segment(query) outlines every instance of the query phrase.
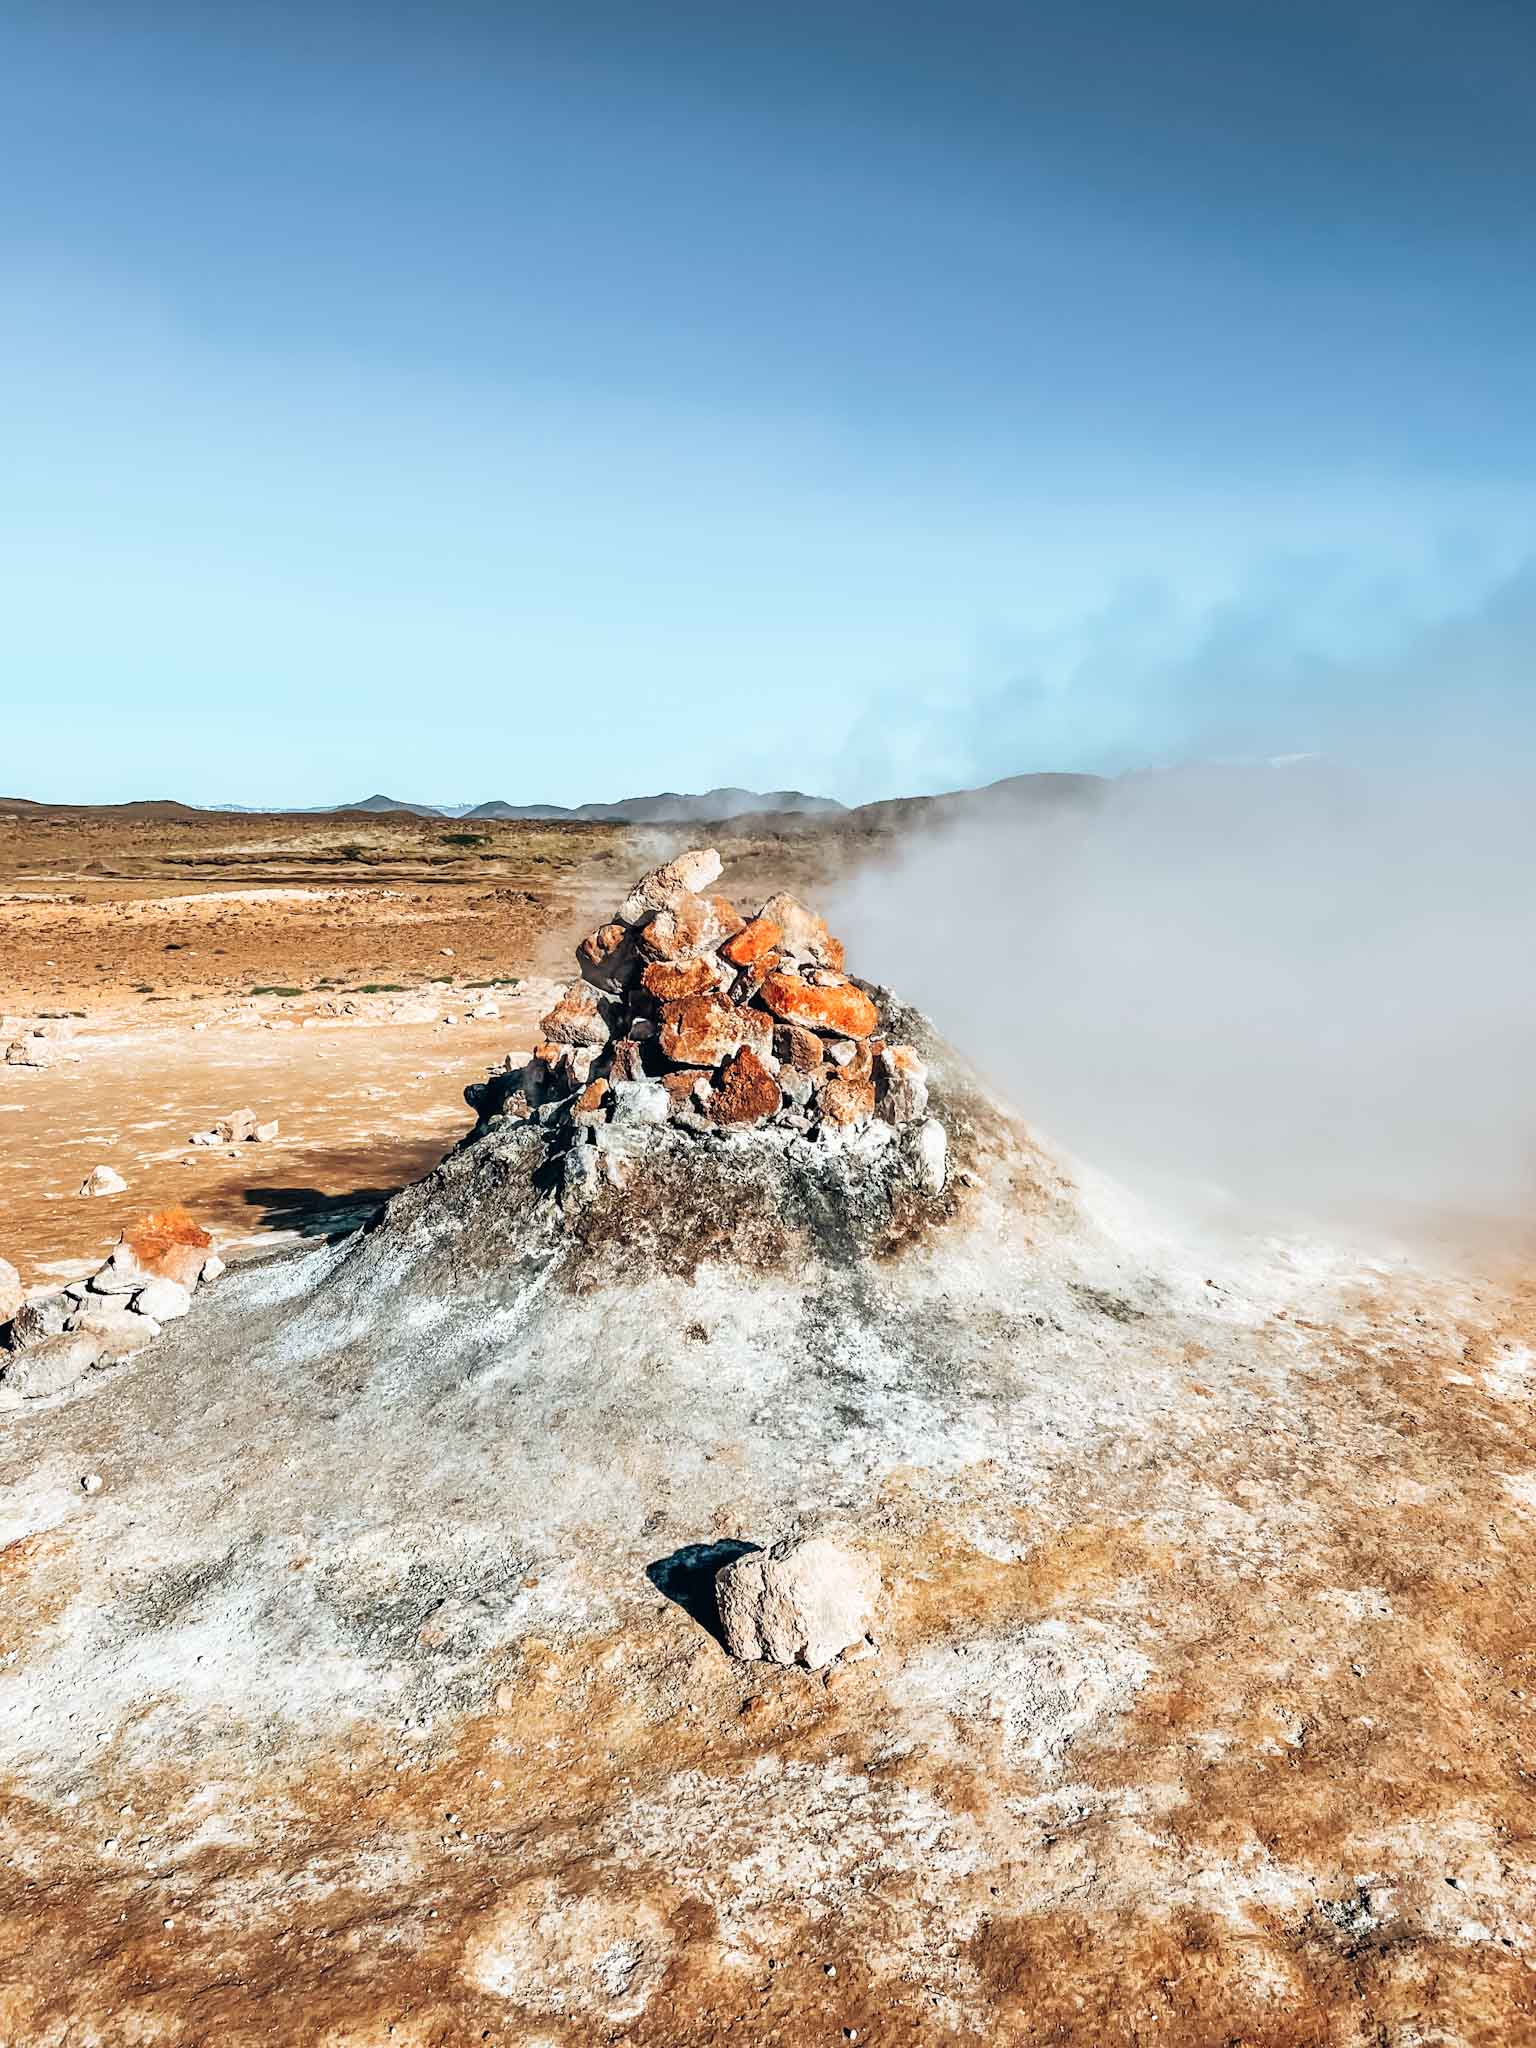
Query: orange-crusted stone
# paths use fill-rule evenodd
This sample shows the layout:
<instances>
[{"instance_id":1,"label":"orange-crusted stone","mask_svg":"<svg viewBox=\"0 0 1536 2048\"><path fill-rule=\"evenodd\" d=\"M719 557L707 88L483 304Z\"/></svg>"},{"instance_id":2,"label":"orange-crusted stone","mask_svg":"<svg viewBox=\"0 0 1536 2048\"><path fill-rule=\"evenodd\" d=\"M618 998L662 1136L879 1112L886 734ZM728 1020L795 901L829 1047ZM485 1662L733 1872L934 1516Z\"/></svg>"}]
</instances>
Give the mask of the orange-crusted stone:
<instances>
[{"instance_id":1,"label":"orange-crusted stone","mask_svg":"<svg viewBox=\"0 0 1536 2048\"><path fill-rule=\"evenodd\" d=\"M833 1125L848 1126L869 1120L875 1112L875 1091L873 1081L836 1074L823 1083L816 1093L816 1104L823 1118Z\"/></svg>"},{"instance_id":2,"label":"orange-crusted stone","mask_svg":"<svg viewBox=\"0 0 1536 2048\"><path fill-rule=\"evenodd\" d=\"M721 956L736 966L746 968L757 964L778 945L783 935L781 928L770 920L757 916L719 948Z\"/></svg>"},{"instance_id":3,"label":"orange-crusted stone","mask_svg":"<svg viewBox=\"0 0 1536 2048\"><path fill-rule=\"evenodd\" d=\"M714 1067L735 1052L749 1035L742 1023L748 1013L739 1011L718 992L706 992L663 1005L659 1043L666 1058L680 1065Z\"/></svg>"},{"instance_id":4,"label":"orange-crusted stone","mask_svg":"<svg viewBox=\"0 0 1536 2048\"><path fill-rule=\"evenodd\" d=\"M782 1097L778 1085L749 1046L744 1048L728 1061L715 1081L707 1112L716 1124L745 1125L759 1123L775 1115L781 1106Z\"/></svg>"},{"instance_id":5,"label":"orange-crusted stone","mask_svg":"<svg viewBox=\"0 0 1536 2048\"><path fill-rule=\"evenodd\" d=\"M762 1000L775 1015L788 1022L850 1038L866 1038L876 1027L879 1017L872 1000L849 982L833 988L818 988L794 975L777 971L766 978L760 992Z\"/></svg>"},{"instance_id":6,"label":"orange-crusted stone","mask_svg":"<svg viewBox=\"0 0 1536 2048\"><path fill-rule=\"evenodd\" d=\"M700 954L689 960L681 962L657 961L646 966L641 978L644 989L660 1001L676 1001L718 986L718 972L713 960L708 954Z\"/></svg>"}]
</instances>

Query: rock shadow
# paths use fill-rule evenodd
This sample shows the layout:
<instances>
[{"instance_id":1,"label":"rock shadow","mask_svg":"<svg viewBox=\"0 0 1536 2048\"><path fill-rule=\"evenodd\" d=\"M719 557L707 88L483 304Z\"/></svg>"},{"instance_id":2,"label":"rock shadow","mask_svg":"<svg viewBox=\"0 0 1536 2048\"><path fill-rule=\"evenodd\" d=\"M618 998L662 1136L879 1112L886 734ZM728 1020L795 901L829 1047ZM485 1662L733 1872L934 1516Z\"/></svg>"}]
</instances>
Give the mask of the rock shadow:
<instances>
[{"instance_id":1,"label":"rock shadow","mask_svg":"<svg viewBox=\"0 0 1536 2048\"><path fill-rule=\"evenodd\" d=\"M368 1224L399 1189L395 1186L359 1188L342 1194L331 1194L312 1187L252 1186L243 1191L246 1204L261 1211L262 1224L275 1230L295 1233L304 1238L336 1242Z\"/></svg>"},{"instance_id":2,"label":"rock shadow","mask_svg":"<svg viewBox=\"0 0 1536 2048\"><path fill-rule=\"evenodd\" d=\"M724 1642L715 1592L715 1577L722 1567L763 1547L750 1541L734 1539L713 1543L685 1545L646 1567L646 1576L655 1587L723 1646Z\"/></svg>"}]
</instances>

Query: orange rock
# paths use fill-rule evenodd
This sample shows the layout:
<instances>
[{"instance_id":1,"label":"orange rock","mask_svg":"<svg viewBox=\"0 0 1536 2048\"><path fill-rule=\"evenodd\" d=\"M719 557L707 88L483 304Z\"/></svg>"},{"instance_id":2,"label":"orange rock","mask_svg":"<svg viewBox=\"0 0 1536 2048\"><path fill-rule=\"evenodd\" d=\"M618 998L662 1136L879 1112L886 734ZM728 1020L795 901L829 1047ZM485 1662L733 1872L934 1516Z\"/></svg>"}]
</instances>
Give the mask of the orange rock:
<instances>
[{"instance_id":1,"label":"orange rock","mask_svg":"<svg viewBox=\"0 0 1536 2048\"><path fill-rule=\"evenodd\" d=\"M148 1215L123 1234L120 1243L144 1272L156 1278L170 1279L191 1290L195 1288L213 1242L211 1235L199 1227L184 1206L179 1205Z\"/></svg>"},{"instance_id":2,"label":"orange rock","mask_svg":"<svg viewBox=\"0 0 1536 2048\"><path fill-rule=\"evenodd\" d=\"M581 942L577 949L578 962L583 966L601 967L622 944L627 934L627 927L617 922L611 922L600 927Z\"/></svg>"},{"instance_id":3,"label":"orange rock","mask_svg":"<svg viewBox=\"0 0 1536 2048\"><path fill-rule=\"evenodd\" d=\"M655 961L645 967L641 979L646 991L661 1001L676 1001L718 986L718 971L715 961L707 954L700 954L684 962Z\"/></svg>"},{"instance_id":4,"label":"orange rock","mask_svg":"<svg viewBox=\"0 0 1536 2048\"><path fill-rule=\"evenodd\" d=\"M563 1047L547 1039L537 1043L533 1050L533 1060L546 1066L552 1066L562 1057Z\"/></svg>"},{"instance_id":5,"label":"orange rock","mask_svg":"<svg viewBox=\"0 0 1536 2048\"><path fill-rule=\"evenodd\" d=\"M721 956L736 966L746 968L757 964L777 946L782 936L781 927L759 916L745 925L719 949Z\"/></svg>"},{"instance_id":6,"label":"orange rock","mask_svg":"<svg viewBox=\"0 0 1536 2048\"><path fill-rule=\"evenodd\" d=\"M717 992L708 992L663 1005L659 1045L665 1057L679 1065L714 1067L739 1049L749 1034L742 1021L749 1013L739 1011Z\"/></svg>"},{"instance_id":7,"label":"orange rock","mask_svg":"<svg viewBox=\"0 0 1536 2048\"><path fill-rule=\"evenodd\" d=\"M574 1113L586 1115L601 1111L607 1099L609 1091L607 1082L601 1079L596 1079L589 1083L577 1099Z\"/></svg>"},{"instance_id":8,"label":"orange rock","mask_svg":"<svg viewBox=\"0 0 1536 2048\"><path fill-rule=\"evenodd\" d=\"M124 1233L122 1240L132 1248L142 1263L148 1264L158 1255L172 1246L189 1246L206 1249L212 1246L212 1236L199 1226L185 1207L178 1204L165 1210L151 1213Z\"/></svg>"},{"instance_id":9,"label":"orange rock","mask_svg":"<svg viewBox=\"0 0 1536 2048\"><path fill-rule=\"evenodd\" d=\"M848 982L833 988L817 988L797 976L782 972L771 973L762 985L761 998L768 1008L785 1021L851 1038L867 1037L876 1027L879 1018L874 1003L861 991Z\"/></svg>"},{"instance_id":10,"label":"orange rock","mask_svg":"<svg viewBox=\"0 0 1536 2048\"><path fill-rule=\"evenodd\" d=\"M713 951L728 934L713 900L692 894L684 894L654 915L638 934L639 947L651 961L685 961L700 953Z\"/></svg>"},{"instance_id":11,"label":"orange rock","mask_svg":"<svg viewBox=\"0 0 1536 2048\"><path fill-rule=\"evenodd\" d=\"M728 1061L716 1079L707 1114L717 1123L740 1126L759 1123L778 1113L782 1098L777 1084L753 1051L745 1047Z\"/></svg>"},{"instance_id":12,"label":"orange rock","mask_svg":"<svg viewBox=\"0 0 1536 2048\"><path fill-rule=\"evenodd\" d=\"M545 1038L561 1045L578 1045L600 1047L607 1043L611 1034L600 1009L597 994L584 983L573 983L568 987L552 1009L541 1021L540 1028Z\"/></svg>"},{"instance_id":13,"label":"orange rock","mask_svg":"<svg viewBox=\"0 0 1536 2048\"><path fill-rule=\"evenodd\" d=\"M853 1079L841 1074L834 1074L817 1090L816 1103L822 1117L832 1125L847 1126L866 1121L873 1116L875 1105L875 1090L872 1080Z\"/></svg>"}]
</instances>

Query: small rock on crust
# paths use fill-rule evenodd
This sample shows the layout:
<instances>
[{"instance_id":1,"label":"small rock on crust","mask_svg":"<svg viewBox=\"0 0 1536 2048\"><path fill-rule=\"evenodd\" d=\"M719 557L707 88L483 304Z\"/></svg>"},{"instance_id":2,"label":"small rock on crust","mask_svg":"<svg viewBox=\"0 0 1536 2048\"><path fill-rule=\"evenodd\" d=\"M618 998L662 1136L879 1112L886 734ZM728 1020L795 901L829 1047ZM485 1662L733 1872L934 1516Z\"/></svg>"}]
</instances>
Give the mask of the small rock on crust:
<instances>
[{"instance_id":1,"label":"small rock on crust","mask_svg":"<svg viewBox=\"0 0 1536 2048\"><path fill-rule=\"evenodd\" d=\"M947 1181L947 1136L943 1125L938 1119L930 1117L917 1127L909 1127L907 1141L915 1177L925 1192L934 1195L942 1194Z\"/></svg>"},{"instance_id":2,"label":"small rock on crust","mask_svg":"<svg viewBox=\"0 0 1536 2048\"><path fill-rule=\"evenodd\" d=\"M787 1539L770 1550L746 1554L720 1570L715 1581L719 1615L728 1648L735 1657L818 1668L863 1639L872 1621L882 1585L877 1565L863 1553L845 1549L825 1538Z\"/></svg>"},{"instance_id":3,"label":"small rock on crust","mask_svg":"<svg viewBox=\"0 0 1536 2048\"><path fill-rule=\"evenodd\" d=\"M848 1038L864 1038L874 1031L879 1020L874 1003L859 989L847 982L831 988L815 987L798 976L783 972L769 974L762 985L761 997L771 1011L785 1021Z\"/></svg>"},{"instance_id":4,"label":"small rock on crust","mask_svg":"<svg viewBox=\"0 0 1536 2048\"><path fill-rule=\"evenodd\" d=\"M628 926L638 924L651 913L671 906L681 895L704 891L720 876L722 864L718 851L711 848L689 850L673 861L646 873L632 888L618 912L618 919Z\"/></svg>"},{"instance_id":5,"label":"small rock on crust","mask_svg":"<svg viewBox=\"0 0 1536 2048\"><path fill-rule=\"evenodd\" d=\"M210 1254L204 1261L199 1272L199 1279L205 1283L217 1279L225 1270L225 1262L216 1254Z\"/></svg>"},{"instance_id":6,"label":"small rock on crust","mask_svg":"<svg viewBox=\"0 0 1536 2048\"><path fill-rule=\"evenodd\" d=\"M156 1278L134 1296L131 1304L133 1312L139 1316L151 1318L160 1323L178 1318L189 1312L191 1305L191 1293L186 1287L171 1279Z\"/></svg>"},{"instance_id":7,"label":"small rock on crust","mask_svg":"<svg viewBox=\"0 0 1536 2048\"><path fill-rule=\"evenodd\" d=\"M126 1191L127 1182L113 1167L106 1165L97 1165L82 1183L78 1191L78 1197L108 1196Z\"/></svg>"},{"instance_id":8,"label":"small rock on crust","mask_svg":"<svg viewBox=\"0 0 1536 2048\"><path fill-rule=\"evenodd\" d=\"M87 1332L72 1332L51 1337L33 1347L12 1356L5 1374L5 1386L27 1398L40 1398L63 1391L75 1383L98 1362L101 1356L101 1341Z\"/></svg>"},{"instance_id":9,"label":"small rock on crust","mask_svg":"<svg viewBox=\"0 0 1536 2048\"><path fill-rule=\"evenodd\" d=\"M745 1045L723 1068L714 1085L707 1112L714 1122L725 1125L746 1126L760 1123L777 1114L782 1104L781 1091L754 1051Z\"/></svg>"},{"instance_id":10,"label":"small rock on crust","mask_svg":"<svg viewBox=\"0 0 1536 2048\"><path fill-rule=\"evenodd\" d=\"M256 1124L249 1134L251 1141L265 1143L274 1141L279 1136L280 1124L278 1119L272 1119L266 1122Z\"/></svg>"}]
</instances>

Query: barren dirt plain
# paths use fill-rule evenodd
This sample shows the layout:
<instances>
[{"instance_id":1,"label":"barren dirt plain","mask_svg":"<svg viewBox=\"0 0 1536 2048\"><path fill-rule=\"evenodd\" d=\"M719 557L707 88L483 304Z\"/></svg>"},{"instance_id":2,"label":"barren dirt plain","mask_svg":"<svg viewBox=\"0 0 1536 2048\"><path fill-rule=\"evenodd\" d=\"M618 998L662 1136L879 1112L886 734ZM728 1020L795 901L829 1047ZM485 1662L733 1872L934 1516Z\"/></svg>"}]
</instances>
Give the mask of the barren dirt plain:
<instances>
[{"instance_id":1,"label":"barren dirt plain","mask_svg":"<svg viewBox=\"0 0 1536 2048\"><path fill-rule=\"evenodd\" d=\"M128 1219L182 1200L235 1265L160 1349L74 1402L0 1419L0 1690L13 1728L0 1793L0 2041L8 2048L295 2044L324 2048L715 2048L727 2042L903 2048L1521 2048L1536 2036L1536 1283L1518 1264L1380 1258L1319 1240L1193 1245L949 1083L958 1175L921 1235L862 1262L822 1243L812 1289L791 1218L777 1253L722 1276L667 1267L615 1197L519 1352L481 1360L478 1291L511 1331L533 1314L482 1273L413 1331L366 1266L413 1286L463 1219L430 1206L358 1252L318 1245L426 1170L469 1127L462 1086L531 1042L550 976L674 834L349 816L308 819L23 810L0 817L0 922L7 1035L43 1028L44 1066L0 1066L0 1248L33 1287L94 1265ZM832 1505L880 1559L890 1597L874 1654L815 1672L735 1663L658 1567L701 1545L764 1539L799 1501ZM867 828L774 832L748 824L715 834L736 899L788 887L814 897L882 850ZM245 1104L282 1124L273 1144L191 1149L189 1132ZM918 1380L880 1346L897 1325L934 1360ZM124 1196L76 1196L96 1163L122 1171ZM840 1301L827 1356L812 1311Z\"/></svg>"},{"instance_id":2,"label":"barren dirt plain","mask_svg":"<svg viewBox=\"0 0 1536 2048\"><path fill-rule=\"evenodd\" d=\"M0 1064L0 1250L30 1283L68 1278L94 1264L132 1218L180 1201L231 1251L343 1228L431 1166L471 1122L461 1091L506 1053L527 1053L556 979L569 979L572 947L634 870L668 851L676 834L608 826L430 819L406 813L263 816L209 813L155 803L97 809L0 804L0 1032L6 1044L38 1030L36 1068ZM878 841L865 829L810 836L748 819L719 840L745 886L824 882L856 865ZM191 1148L190 1134L247 1105L282 1128L272 1144ZM78 1198L81 1181L98 1164L112 1165L129 1184L121 1196Z\"/></svg>"}]
</instances>

